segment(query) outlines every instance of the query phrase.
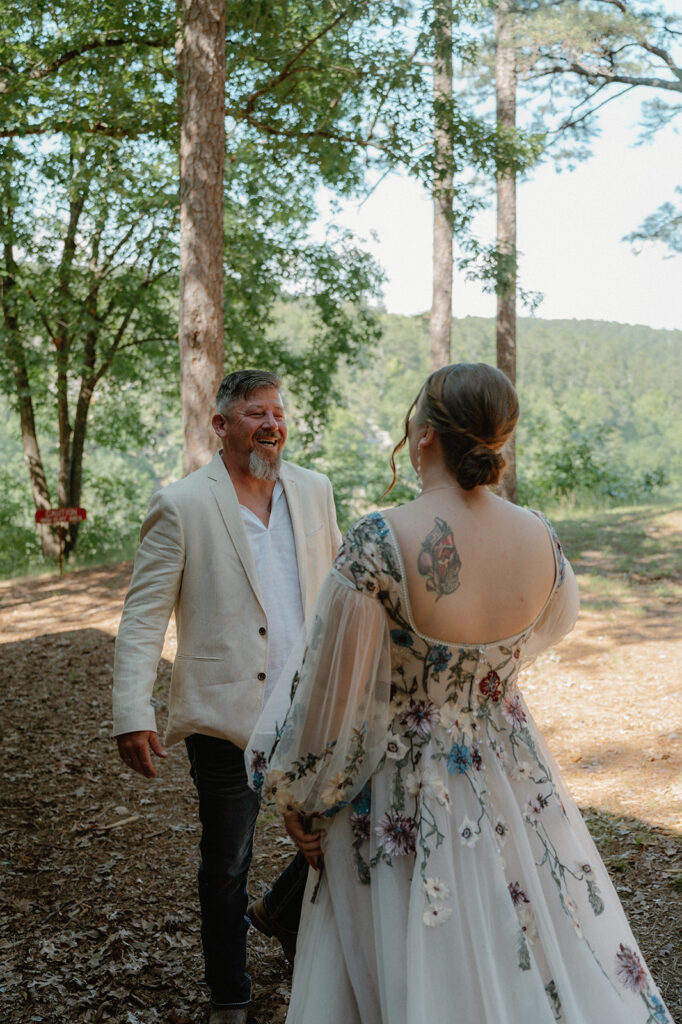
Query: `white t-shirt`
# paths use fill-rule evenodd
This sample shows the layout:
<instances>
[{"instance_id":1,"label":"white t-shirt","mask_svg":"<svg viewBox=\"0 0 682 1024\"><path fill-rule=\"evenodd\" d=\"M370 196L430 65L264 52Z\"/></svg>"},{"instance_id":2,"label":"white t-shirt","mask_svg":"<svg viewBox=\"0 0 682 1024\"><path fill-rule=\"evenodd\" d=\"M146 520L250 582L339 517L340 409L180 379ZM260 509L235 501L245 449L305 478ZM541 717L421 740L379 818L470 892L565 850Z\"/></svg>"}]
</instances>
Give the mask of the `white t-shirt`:
<instances>
[{"instance_id":1,"label":"white t-shirt","mask_svg":"<svg viewBox=\"0 0 682 1024\"><path fill-rule=\"evenodd\" d=\"M247 507L240 505L243 521L254 558L267 620L269 645L264 699L268 698L283 668L303 625L304 619L294 535L286 496L281 482L277 479L273 491L270 517L268 527Z\"/></svg>"}]
</instances>

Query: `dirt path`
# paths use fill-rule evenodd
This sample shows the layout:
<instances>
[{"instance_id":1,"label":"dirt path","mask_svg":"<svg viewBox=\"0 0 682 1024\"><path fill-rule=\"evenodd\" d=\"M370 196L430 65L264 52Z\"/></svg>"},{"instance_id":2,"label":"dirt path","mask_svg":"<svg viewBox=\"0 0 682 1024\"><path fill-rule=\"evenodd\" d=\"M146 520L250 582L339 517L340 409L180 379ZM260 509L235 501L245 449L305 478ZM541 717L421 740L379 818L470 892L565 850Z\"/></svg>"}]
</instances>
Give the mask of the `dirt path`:
<instances>
[{"instance_id":1,"label":"dirt path","mask_svg":"<svg viewBox=\"0 0 682 1024\"><path fill-rule=\"evenodd\" d=\"M0 857L2 864L0 952L7 968L0 992L0 1020L12 1024L110 1021L119 1024L199 1024L205 1003L194 887L197 835L194 798L182 748L176 747L158 779L147 784L118 761L110 736L110 690L114 639L130 565L54 578L0 582L0 669L3 681L3 797L5 822ZM682 715L679 693L682 641L672 593L645 579L635 596L606 588L585 550L577 561L584 600L580 624L558 651L546 654L526 673L524 691L607 862L640 943L673 1014L682 1022L682 899L682 821L681 817ZM276 947L252 933L249 950L254 983L253 1024L278 1024L284 1019L289 979L287 965ZM251 891L260 892L292 852L276 821L262 819L259 828ZM170 634L160 672L160 715L175 647Z\"/></svg>"}]
</instances>

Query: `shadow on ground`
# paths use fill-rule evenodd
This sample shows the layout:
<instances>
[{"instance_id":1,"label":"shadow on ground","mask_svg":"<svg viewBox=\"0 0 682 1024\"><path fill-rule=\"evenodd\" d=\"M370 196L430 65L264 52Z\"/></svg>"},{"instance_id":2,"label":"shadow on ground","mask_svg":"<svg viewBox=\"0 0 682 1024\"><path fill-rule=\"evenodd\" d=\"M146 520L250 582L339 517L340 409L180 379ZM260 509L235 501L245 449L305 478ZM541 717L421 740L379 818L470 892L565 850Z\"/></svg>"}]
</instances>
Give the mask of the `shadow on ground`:
<instances>
[{"instance_id":1,"label":"shadow on ground","mask_svg":"<svg viewBox=\"0 0 682 1024\"><path fill-rule=\"evenodd\" d=\"M122 766L110 735L110 693L114 638L109 632L96 628L76 628L3 644L0 648L4 727L2 771L3 816L0 951L6 970L0 994L0 1020L9 1024L64 1024L200 1024L205 1006L195 888L198 834L195 799L182 746L175 746L155 781L145 781ZM679 987L682 852L678 835L588 810L588 822L614 878L639 941L674 1016L682 1015ZM255 988L250 1024L283 1024L291 974L278 948L252 932L249 957ZM275 820L264 816L259 823L251 889L259 894L291 855L291 846ZM171 666L164 660L159 669L159 705L161 721Z\"/></svg>"}]
</instances>

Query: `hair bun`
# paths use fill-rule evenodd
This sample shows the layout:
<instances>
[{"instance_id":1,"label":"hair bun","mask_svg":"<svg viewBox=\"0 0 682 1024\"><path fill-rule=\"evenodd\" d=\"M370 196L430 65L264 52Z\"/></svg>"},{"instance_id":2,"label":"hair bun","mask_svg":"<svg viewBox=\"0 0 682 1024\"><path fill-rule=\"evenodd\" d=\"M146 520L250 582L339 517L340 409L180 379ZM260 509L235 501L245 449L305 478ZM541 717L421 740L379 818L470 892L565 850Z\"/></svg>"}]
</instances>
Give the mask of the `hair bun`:
<instances>
[{"instance_id":1,"label":"hair bun","mask_svg":"<svg viewBox=\"0 0 682 1024\"><path fill-rule=\"evenodd\" d=\"M459 484L467 491L477 486L497 483L505 464L505 460L501 454L484 445L476 445L463 455L458 466L456 476Z\"/></svg>"}]
</instances>

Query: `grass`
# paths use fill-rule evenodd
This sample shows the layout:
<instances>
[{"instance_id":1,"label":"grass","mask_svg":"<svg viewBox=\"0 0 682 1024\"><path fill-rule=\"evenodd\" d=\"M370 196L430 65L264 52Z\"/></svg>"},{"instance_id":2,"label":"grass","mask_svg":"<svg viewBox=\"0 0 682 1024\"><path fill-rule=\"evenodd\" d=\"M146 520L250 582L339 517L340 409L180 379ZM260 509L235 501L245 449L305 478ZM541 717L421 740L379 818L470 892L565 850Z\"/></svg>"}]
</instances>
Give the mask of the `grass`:
<instances>
[{"instance_id":1,"label":"grass","mask_svg":"<svg viewBox=\"0 0 682 1024\"><path fill-rule=\"evenodd\" d=\"M609 605L633 594L643 598L642 587L664 601L678 600L682 592L682 501L660 505L640 505L608 509L580 510L557 509L552 518L569 558L587 583L591 598L598 604Z\"/></svg>"},{"instance_id":2,"label":"grass","mask_svg":"<svg viewBox=\"0 0 682 1024\"><path fill-rule=\"evenodd\" d=\"M595 607L610 608L637 591L641 600L641 585L661 600L676 600L682 595L682 499L656 504L644 504L611 508L579 506L566 503L545 509L556 528L569 558L583 578L582 583ZM134 558L138 536L137 527L117 544L110 541L84 555L77 550L72 558L64 562L64 573L114 564ZM17 576L51 575L57 571L56 562L48 561L38 554L31 560L23 560L17 551L0 561L0 578L8 579Z\"/></svg>"}]
</instances>

